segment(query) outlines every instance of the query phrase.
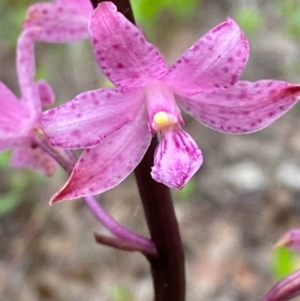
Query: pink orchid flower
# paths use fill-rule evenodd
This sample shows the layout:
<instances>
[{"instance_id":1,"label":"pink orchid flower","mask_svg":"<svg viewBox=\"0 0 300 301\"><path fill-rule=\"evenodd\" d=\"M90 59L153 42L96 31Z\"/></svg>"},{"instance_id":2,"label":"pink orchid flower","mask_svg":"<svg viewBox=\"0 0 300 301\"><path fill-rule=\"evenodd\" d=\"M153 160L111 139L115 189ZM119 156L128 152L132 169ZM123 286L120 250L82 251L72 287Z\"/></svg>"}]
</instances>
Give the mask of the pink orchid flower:
<instances>
[{"instance_id":1,"label":"pink orchid flower","mask_svg":"<svg viewBox=\"0 0 300 301\"><path fill-rule=\"evenodd\" d=\"M51 3L39 3L31 5L28 9L26 19L24 23L24 29L38 26L45 31L38 37L39 41L54 43L63 43L77 41L82 39L86 39L89 37L88 28L88 23L89 17L93 10L92 3L88 0L55 0Z\"/></svg>"},{"instance_id":2,"label":"pink orchid flower","mask_svg":"<svg viewBox=\"0 0 300 301\"><path fill-rule=\"evenodd\" d=\"M32 28L23 32L19 38L17 50L17 69L19 82L22 96L20 100L0 81L0 101L1 105L0 118L0 151L8 149L13 149L11 162L13 166L28 167L38 171L45 175L50 176L56 171L56 162L38 146L34 138L34 131L40 127L39 120L42 105L48 105L54 102L54 95L52 90L48 83L42 80L35 83L34 80L35 71L34 52L34 41L41 32L40 29Z\"/></svg>"},{"instance_id":3,"label":"pink orchid flower","mask_svg":"<svg viewBox=\"0 0 300 301\"><path fill-rule=\"evenodd\" d=\"M300 87L282 81L264 80L253 83L245 81L237 82L248 58L248 43L244 35L236 23L231 18L211 30L186 51L170 69L156 47L146 41L141 31L116 10L115 5L110 2L100 3L91 17L89 29L95 55L100 67L109 79L115 84L117 88L108 88L84 92L71 101L42 114L42 121L48 137L54 146L66 148L86 148L79 159L68 181L60 191L53 196L52 202L100 193L116 186L130 174L141 160L149 146L153 133L160 132L160 141L155 154L152 177L157 181L174 188L182 188L202 164L202 155L195 142L183 129L183 121L179 107L207 126L222 132L238 134L251 133L269 125L295 104L300 93Z\"/></svg>"}]
</instances>

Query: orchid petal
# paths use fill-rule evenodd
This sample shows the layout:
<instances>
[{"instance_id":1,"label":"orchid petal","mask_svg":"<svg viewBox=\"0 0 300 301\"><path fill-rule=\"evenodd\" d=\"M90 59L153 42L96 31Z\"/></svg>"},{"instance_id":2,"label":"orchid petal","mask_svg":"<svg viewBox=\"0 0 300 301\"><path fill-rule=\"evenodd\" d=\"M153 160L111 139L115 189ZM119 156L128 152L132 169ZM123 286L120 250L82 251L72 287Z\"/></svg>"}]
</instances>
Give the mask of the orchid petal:
<instances>
[{"instance_id":1,"label":"orchid petal","mask_svg":"<svg viewBox=\"0 0 300 301\"><path fill-rule=\"evenodd\" d=\"M73 100L58 107L42 113L42 121L46 133L52 145L65 148L81 148L94 147L100 143L108 136L121 128L128 123L135 120L137 112L140 108L144 95L143 89L137 89L123 93L116 89L109 88L85 92L79 95Z\"/></svg>"},{"instance_id":2,"label":"orchid petal","mask_svg":"<svg viewBox=\"0 0 300 301\"><path fill-rule=\"evenodd\" d=\"M0 140L4 140L13 137L18 137L24 135L24 132L28 131L28 127L31 126L29 122L29 117L28 113L23 105L9 89L0 81Z\"/></svg>"},{"instance_id":3,"label":"orchid petal","mask_svg":"<svg viewBox=\"0 0 300 301\"><path fill-rule=\"evenodd\" d=\"M34 82L35 70L34 42L37 37L41 34L41 29L37 28L32 28L23 31L19 38L17 48L17 70L19 82L20 87L22 96L22 100L29 110L32 116L36 117L40 114L41 110L41 104L40 100L36 86Z\"/></svg>"},{"instance_id":4,"label":"orchid petal","mask_svg":"<svg viewBox=\"0 0 300 301\"><path fill-rule=\"evenodd\" d=\"M62 189L52 197L50 204L64 200L72 199L90 195L98 194L106 191L116 186L126 178L131 173L141 160L150 144L151 136L148 130L147 119L147 113L144 105L137 115L134 121L126 125L121 129L108 137L98 146L94 148L85 150L79 159L68 181Z\"/></svg>"},{"instance_id":5,"label":"orchid petal","mask_svg":"<svg viewBox=\"0 0 300 301\"><path fill-rule=\"evenodd\" d=\"M31 141L29 141L28 137L14 137L4 138L2 141L2 134L0 134L1 135L0 144L0 152L10 149L18 147L30 146L31 145Z\"/></svg>"},{"instance_id":6,"label":"orchid petal","mask_svg":"<svg viewBox=\"0 0 300 301\"><path fill-rule=\"evenodd\" d=\"M240 81L234 86L227 90L219 91L208 93L200 93L189 98L179 97L178 102L181 107L189 114L205 125L217 131L234 134L247 133L255 132L268 126L290 109L297 101L300 97L300 85L292 85L286 82L273 80L263 80L253 83L245 81Z\"/></svg>"},{"instance_id":7,"label":"orchid petal","mask_svg":"<svg viewBox=\"0 0 300 301\"><path fill-rule=\"evenodd\" d=\"M200 167L203 161L203 156L197 145L191 136L180 128L176 127L163 131L161 141L157 147L154 159L154 165L151 172L152 178L158 182L162 183L169 187L181 189Z\"/></svg>"},{"instance_id":8,"label":"orchid petal","mask_svg":"<svg viewBox=\"0 0 300 301\"><path fill-rule=\"evenodd\" d=\"M27 15L24 24L24 28L26 29L37 26L43 28L43 33L38 37L38 41L54 43L66 43L88 38L88 19L93 10L90 1L57 1L54 3L40 3L31 5L27 11Z\"/></svg>"},{"instance_id":9,"label":"orchid petal","mask_svg":"<svg viewBox=\"0 0 300 301\"><path fill-rule=\"evenodd\" d=\"M92 12L93 11L93 7L90 0L76 0L74 3L74 0L55 0L54 2L57 4L59 4L65 7L66 6L70 5L74 7L75 5L76 9L81 10L81 13L86 14L88 14Z\"/></svg>"},{"instance_id":10,"label":"orchid petal","mask_svg":"<svg viewBox=\"0 0 300 301\"><path fill-rule=\"evenodd\" d=\"M34 148L28 147L19 147L14 150L12 155L11 162L12 166L17 167L24 167L36 170L44 175L48 176L52 176L57 168L57 164L55 160L51 156L46 153L39 147Z\"/></svg>"},{"instance_id":11,"label":"orchid petal","mask_svg":"<svg viewBox=\"0 0 300 301\"><path fill-rule=\"evenodd\" d=\"M49 106L53 104L55 100L55 95L51 86L44 80L39 80L36 84L41 102L43 106Z\"/></svg>"},{"instance_id":12,"label":"orchid petal","mask_svg":"<svg viewBox=\"0 0 300 301\"><path fill-rule=\"evenodd\" d=\"M143 85L153 79L159 78L166 72L168 68L164 59L156 48L151 44L146 41L144 36L140 30L124 17L124 15L118 12L116 6L110 2L104 2L99 4L92 15L89 28L95 55L99 65L102 70L111 81L118 87L123 88L139 86Z\"/></svg>"},{"instance_id":13,"label":"orchid petal","mask_svg":"<svg viewBox=\"0 0 300 301\"><path fill-rule=\"evenodd\" d=\"M203 91L207 92L229 87L236 83L242 72L248 59L249 51L249 46L246 38L240 28L233 20L228 18L226 22L222 23L211 30L201 38L190 48L185 52L182 56L170 69L164 79L167 83L173 87L176 92L186 95L189 95Z\"/></svg>"}]
</instances>

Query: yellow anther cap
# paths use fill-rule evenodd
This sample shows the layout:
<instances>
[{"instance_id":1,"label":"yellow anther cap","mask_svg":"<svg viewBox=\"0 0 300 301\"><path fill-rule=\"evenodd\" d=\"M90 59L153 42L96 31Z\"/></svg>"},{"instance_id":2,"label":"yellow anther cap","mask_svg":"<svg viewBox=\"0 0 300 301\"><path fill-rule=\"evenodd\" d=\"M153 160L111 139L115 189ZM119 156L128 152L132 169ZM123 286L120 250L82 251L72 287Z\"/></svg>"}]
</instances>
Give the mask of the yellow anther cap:
<instances>
[{"instance_id":1,"label":"yellow anther cap","mask_svg":"<svg viewBox=\"0 0 300 301\"><path fill-rule=\"evenodd\" d=\"M176 116L167 113L162 111L158 112L154 115L153 120L154 127L156 130L160 130L172 125L176 124L178 120L177 120Z\"/></svg>"}]
</instances>

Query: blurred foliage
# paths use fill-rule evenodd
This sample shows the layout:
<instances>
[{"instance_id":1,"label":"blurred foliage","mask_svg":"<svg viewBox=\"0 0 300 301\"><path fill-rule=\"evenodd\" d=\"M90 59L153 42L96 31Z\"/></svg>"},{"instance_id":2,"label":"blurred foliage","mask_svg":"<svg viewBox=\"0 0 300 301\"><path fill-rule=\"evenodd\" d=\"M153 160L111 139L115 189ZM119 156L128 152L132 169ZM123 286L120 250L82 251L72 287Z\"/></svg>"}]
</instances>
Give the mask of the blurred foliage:
<instances>
[{"instance_id":1,"label":"blurred foliage","mask_svg":"<svg viewBox=\"0 0 300 301\"><path fill-rule=\"evenodd\" d=\"M285 26L285 30L287 34L293 38L298 38L300 35L300 4L298 0L289 0L291 1L287 1L279 2L279 10L282 11L286 23Z\"/></svg>"},{"instance_id":2,"label":"blurred foliage","mask_svg":"<svg viewBox=\"0 0 300 301\"><path fill-rule=\"evenodd\" d=\"M2 216L8 214L12 211L21 203L22 199L21 194L22 190L26 187L25 183L18 173L15 177L11 177L11 182L10 180L9 186L10 186L8 191L0 194L0 216ZM9 160L10 154L9 152L5 152L0 154L0 169L9 168Z\"/></svg>"},{"instance_id":3,"label":"blurred foliage","mask_svg":"<svg viewBox=\"0 0 300 301\"><path fill-rule=\"evenodd\" d=\"M136 19L138 23L145 27L149 27L149 23L158 25L157 20L165 15L172 16L179 21L187 18L194 13L196 8L200 1L198 0L131 0L131 2Z\"/></svg>"},{"instance_id":4,"label":"blurred foliage","mask_svg":"<svg viewBox=\"0 0 300 301\"><path fill-rule=\"evenodd\" d=\"M14 48L16 44L18 36L22 29L22 23L25 17L27 6L32 3L32 1L26 0L14 0L12 1L0 1L0 33L1 39L5 39L5 46L10 49ZM9 11L9 17L5 16Z\"/></svg>"},{"instance_id":5,"label":"blurred foliage","mask_svg":"<svg viewBox=\"0 0 300 301\"><path fill-rule=\"evenodd\" d=\"M272 269L274 278L278 280L288 275L293 272L298 268L299 268L299 258L295 252L291 250L284 247L278 247L280 248L275 248L273 252L272 265Z\"/></svg>"},{"instance_id":6,"label":"blurred foliage","mask_svg":"<svg viewBox=\"0 0 300 301\"><path fill-rule=\"evenodd\" d=\"M184 187L180 190L173 190L174 194L183 200L189 200L189 196L190 197L195 193L197 186L195 180L195 178L191 178Z\"/></svg>"},{"instance_id":7,"label":"blurred foliage","mask_svg":"<svg viewBox=\"0 0 300 301\"><path fill-rule=\"evenodd\" d=\"M114 287L111 293L111 295L112 301L131 301L133 297L131 293L127 287L120 285L118 285Z\"/></svg>"},{"instance_id":8,"label":"blurred foliage","mask_svg":"<svg viewBox=\"0 0 300 301\"><path fill-rule=\"evenodd\" d=\"M262 26L263 22L263 19L258 10L252 7L242 7L237 10L237 11L235 15L235 19L242 29L246 34L247 35L252 35L256 33Z\"/></svg>"},{"instance_id":9,"label":"blurred foliage","mask_svg":"<svg viewBox=\"0 0 300 301\"><path fill-rule=\"evenodd\" d=\"M27 190L32 184L32 182L37 183L46 181L46 178L38 173L24 169L19 168L15 170L16 172L9 172L14 170L9 166L10 158L10 151L6 151L0 154L0 169L9 171L5 173L9 180L1 189L5 189L2 193L0 190L0 217L8 214L15 210L25 199L25 195Z\"/></svg>"}]
</instances>

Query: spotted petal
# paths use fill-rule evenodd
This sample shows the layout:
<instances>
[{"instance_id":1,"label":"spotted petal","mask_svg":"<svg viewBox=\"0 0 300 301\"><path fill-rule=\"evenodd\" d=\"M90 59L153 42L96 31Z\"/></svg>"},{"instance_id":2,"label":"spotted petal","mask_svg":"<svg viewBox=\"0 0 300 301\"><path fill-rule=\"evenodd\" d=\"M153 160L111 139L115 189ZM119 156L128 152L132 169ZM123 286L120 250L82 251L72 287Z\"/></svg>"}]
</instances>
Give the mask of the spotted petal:
<instances>
[{"instance_id":1,"label":"spotted petal","mask_svg":"<svg viewBox=\"0 0 300 301\"><path fill-rule=\"evenodd\" d=\"M40 80L36 82L36 84L41 102L43 106L49 106L54 103L55 99L55 96L52 87L44 80Z\"/></svg>"},{"instance_id":2,"label":"spotted petal","mask_svg":"<svg viewBox=\"0 0 300 301\"><path fill-rule=\"evenodd\" d=\"M205 125L217 131L234 134L241 134L254 132L266 127L272 123L295 105L300 96L300 85L292 85L285 82L273 80L263 80L253 83L246 81L239 81L236 85L231 88L226 90L207 93L200 93L189 98L178 97L178 104L189 114Z\"/></svg>"},{"instance_id":3,"label":"spotted petal","mask_svg":"<svg viewBox=\"0 0 300 301\"><path fill-rule=\"evenodd\" d=\"M99 144L109 135L115 132L127 124L135 120L137 113L141 106L144 97L144 93L143 89L137 89L123 93L116 89L98 89L100 90L89 91L78 95L75 99L64 104L56 108L47 111L42 114L42 122L47 135L52 145L65 148L82 148L93 147Z\"/></svg>"},{"instance_id":4,"label":"spotted petal","mask_svg":"<svg viewBox=\"0 0 300 301\"><path fill-rule=\"evenodd\" d=\"M41 29L34 27L23 31L19 38L17 48L17 68L18 78L22 96L22 100L29 110L33 118L37 117L41 111L41 103L37 87L34 82L35 70L35 66L34 43L35 39L41 34Z\"/></svg>"},{"instance_id":5,"label":"spotted petal","mask_svg":"<svg viewBox=\"0 0 300 301\"><path fill-rule=\"evenodd\" d=\"M116 6L110 2L104 2L99 4L92 15L89 27L94 52L99 65L102 70L111 81L117 86L122 88L140 86L150 81L150 80L160 78L166 72L168 68L164 59L156 48L151 44L146 41L144 36L141 31L124 17L124 15L118 12Z\"/></svg>"},{"instance_id":6,"label":"spotted petal","mask_svg":"<svg viewBox=\"0 0 300 301\"><path fill-rule=\"evenodd\" d=\"M197 145L188 133L179 128L175 127L175 128L163 131L161 140L156 150L154 161L151 174L153 179L164 184L169 187L181 189L200 167L203 161L203 156Z\"/></svg>"},{"instance_id":7,"label":"spotted petal","mask_svg":"<svg viewBox=\"0 0 300 301\"><path fill-rule=\"evenodd\" d=\"M11 162L12 166L17 167L24 167L32 169L38 171L44 175L48 176L52 176L56 169L57 165L56 161L39 147L34 148L28 147L19 147L14 150L12 155Z\"/></svg>"},{"instance_id":8,"label":"spotted petal","mask_svg":"<svg viewBox=\"0 0 300 301\"><path fill-rule=\"evenodd\" d=\"M151 136L148 130L148 120L145 106L143 106L136 116L136 119L105 139L100 145L94 148L85 150L79 159L68 181L62 189L52 197L50 203L60 202L59 201L77 198L84 196L92 195L102 193L116 186L126 178L134 169L141 160L150 144Z\"/></svg>"},{"instance_id":9,"label":"spotted petal","mask_svg":"<svg viewBox=\"0 0 300 301\"><path fill-rule=\"evenodd\" d=\"M24 106L8 88L0 81L0 141L4 141L10 139L20 137L26 135L31 126L29 119L29 115Z\"/></svg>"},{"instance_id":10,"label":"spotted petal","mask_svg":"<svg viewBox=\"0 0 300 301\"><path fill-rule=\"evenodd\" d=\"M212 91L229 87L236 83L240 76L248 59L249 51L249 46L246 38L240 28L232 19L228 18L226 22L222 23L211 30L196 42L192 47L185 51L181 58L171 67L164 80L178 92L184 95L189 95L203 91Z\"/></svg>"},{"instance_id":11,"label":"spotted petal","mask_svg":"<svg viewBox=\"0 0 300 301\"><path fill-rule=\"evenodd\" d=\"M39 3L31 5L28 9L26 19L24 23L24 28L26 29L37 26L43 29L43 33L39 36L38 40L43 42L58 43L66 43L88 38L88 19L93 9L89 0L58 0L53 3Z\"/></svg>"}]
</instances>

